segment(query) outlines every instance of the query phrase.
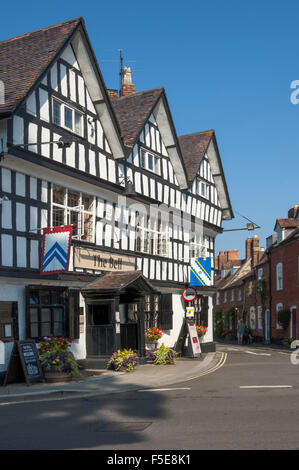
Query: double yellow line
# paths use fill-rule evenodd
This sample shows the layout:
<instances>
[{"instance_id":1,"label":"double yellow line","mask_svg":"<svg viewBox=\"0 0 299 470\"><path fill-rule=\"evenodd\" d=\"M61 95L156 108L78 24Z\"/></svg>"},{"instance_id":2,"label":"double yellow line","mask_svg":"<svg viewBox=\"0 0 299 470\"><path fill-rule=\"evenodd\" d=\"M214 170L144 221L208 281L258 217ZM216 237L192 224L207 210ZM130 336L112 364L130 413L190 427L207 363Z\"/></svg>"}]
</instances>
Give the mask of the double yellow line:
<instances>
[{"instance_id":1,"label":"double yellow line","mask_svg":"<svg viewBox=\"0 0 299 470\"><path fill-rule=\"evenodd\" d=\"M192 380L214 372L220 368L225 364L227 357L227 353L222 352L221 355L220 359L217 363L217 364L203 372L198 374L198 375L190 377L187 379L185 380Z\"/></svg>"}]
</instances>

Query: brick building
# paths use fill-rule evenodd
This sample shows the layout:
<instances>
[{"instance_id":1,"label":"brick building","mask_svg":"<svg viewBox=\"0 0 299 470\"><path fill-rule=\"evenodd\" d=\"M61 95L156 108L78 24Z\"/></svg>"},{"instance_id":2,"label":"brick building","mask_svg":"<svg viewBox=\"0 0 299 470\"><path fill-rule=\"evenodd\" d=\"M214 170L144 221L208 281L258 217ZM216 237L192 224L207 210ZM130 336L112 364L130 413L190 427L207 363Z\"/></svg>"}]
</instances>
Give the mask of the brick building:
<instances>
[{"instance_id":1,"label":"brick building","mask_svg":"<svg viewBox=\"0 0 299 470\"><path fill-rule=\"evenodd\" d=\"M236 271L227 269L229 260L237 250L230 250L226 252L226 259L220 251L215 260L216 278L215 285L217 289L214 299L214 313L222 311L223 325L224 329L231 329L234 333L237 317L242 316L255 340L261 340L277 342L299 338L299 319L298 315L299 303L299 204L288 210L288 217L284 219L277 219L274 228L274 233L267 238L267 247L266 251L259 247L259 238L255 236L246 240L246 259L240 261L240 266ZM285 311L286 318L290 320L283 326L278 320L278 311Z\"/></svg>"},{"instance_id":2,"label":"brick building","mask_svg":"<svg viewBox=\"0 0 299 470\"><path fill-rule=\"evenodd\" d=\"M262 338L264 329L262 312L266 307L264 299L264 293L259 293L257 286L264 285L263 281L268 271L268 256L263 249L259 247L259 238L255 236L246 240L246 258L243 260L239 260L239 267L236 271L232 270L223 276L224 270L218 269L215 285L217 289L214 300L214 312L222 312L223 325L224 331L231 330L234 336L236 328L237 318L242 317L251 330L253 337L257 339Z\"/></svg>"},{"instance_id":3,"label":"brick building","mask_svg":"<svg viewBox=\"0 0 299 470\"><path fill-rule=\"evenodd\" d=\"M277 239L268 249L271 261L271 328L272 340L277 341L286 338L299 338L299 333L298 329L299 325L298 313L299 303L299 206L297 205L289 210L287 219L277 219L274 229L277 234ZM278 322L278 317L277 313L281 310L290 310L290 319L289 326L285 329Z\"/></svg>"}]
</instances>

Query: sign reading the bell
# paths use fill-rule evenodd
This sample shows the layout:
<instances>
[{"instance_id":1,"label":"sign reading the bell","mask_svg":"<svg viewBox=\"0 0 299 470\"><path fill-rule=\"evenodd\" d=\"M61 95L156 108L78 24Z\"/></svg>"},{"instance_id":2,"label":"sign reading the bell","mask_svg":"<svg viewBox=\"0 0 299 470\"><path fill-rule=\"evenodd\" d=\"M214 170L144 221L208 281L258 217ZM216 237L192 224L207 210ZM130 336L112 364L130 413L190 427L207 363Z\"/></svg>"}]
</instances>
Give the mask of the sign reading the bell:
<instances>
[{"instance_id":1,"label":"sign reading the bell","mask_svg":"<svg viewBox=\"0 0 299 470\"><path fill-rule=\"evenodd\" d=\"M49 228L44 228L43 231L42 251L41 262L41 274L45 274L62 273L68 271L72 234L72 225L67 225L63 226L54 226L53 229Z\"/></svg>"},{"instance_id":2,"label":"sign reading the bell","mask_svg":"<svg viewBox=\"0 0 299 470\"><path fill-rule=\"evenodd\" d=\"M204 287L212 285L212 278L211 261L211 257L202 258L204 257L198 257L200 258L195 258L191 260L190 268L190 286L204 286Z\"/></svg>"},{"instance_id":3,"label":"sign reading the bell","mask_svg":"<svg viewBox=\"0 0 299 470\"><path fill-rule=\"evenodd\" d=\"M74 268L89 269L101 271L132 271L136 269L135 264L135 258L130 256L102 251L81 247L74 247Z\"/></svg>"}]
</instances>

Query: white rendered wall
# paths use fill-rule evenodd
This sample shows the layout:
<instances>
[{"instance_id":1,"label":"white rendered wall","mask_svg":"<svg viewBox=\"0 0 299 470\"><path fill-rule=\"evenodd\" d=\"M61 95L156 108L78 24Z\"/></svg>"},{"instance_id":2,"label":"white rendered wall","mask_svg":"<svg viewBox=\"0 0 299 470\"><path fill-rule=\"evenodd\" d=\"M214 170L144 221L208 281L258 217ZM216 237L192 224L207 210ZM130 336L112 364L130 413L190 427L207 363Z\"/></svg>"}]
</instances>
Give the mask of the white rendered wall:
<instances>
[{"instance_id":1,"label":"white rendered wall","mask_svg":"<svg viewBox=\"0 0 299 470\"><path fill-rule=\"evenodd\" d=\"M0 281L0 301L14 302L18 302L19 333L20 340L25 339L25 291L24 285L19 285L9 284L1 280ZM13 345L13 341L5 343L5 364L0 364L0 372L6 371L8 364Z\"/></svg>"},{"instance_id":2,"label":"white rendered wall","mask_svg":"<svg viewBox=\"0 0 299 470\"><path fill-rule=\"evenodd\" d=\"M169 347L174 347L175 343L177 342L182 325L184 317L185 317L185 312L184 308L181 294L173 294L172 298L173 306L173 330L167 330L163 333L162 337L159 341L159 345L164 344Z\"/></svg>"}]
</instances>

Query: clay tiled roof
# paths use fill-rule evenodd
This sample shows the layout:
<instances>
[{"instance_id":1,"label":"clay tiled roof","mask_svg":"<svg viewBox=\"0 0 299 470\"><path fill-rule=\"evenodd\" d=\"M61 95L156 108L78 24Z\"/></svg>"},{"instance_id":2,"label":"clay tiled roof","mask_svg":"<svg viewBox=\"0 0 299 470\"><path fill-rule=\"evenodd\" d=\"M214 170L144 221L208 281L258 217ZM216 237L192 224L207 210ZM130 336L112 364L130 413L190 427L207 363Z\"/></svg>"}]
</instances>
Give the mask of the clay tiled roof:
<instances>
[{"instance_id":1,"label":"clay tiled roof","mask_svg":"<svg viewBox=\"0 0 299 470\"><path fill-rule=\"evenodd\" d=\"M0 115L12 113L22 98L24 98L36 81L45 70L73 31L82 20L82 18L78 18L32 32L7 40L0 42L0 78L3 82L5 87L5 103L0 105Z\"/></svg>"},{"instance_id":2,"label":"clay tiled roof","mask_svg":"<svg viewBox=\"0 0 299 470\"><path fill-rule=\"evenodd\" d=\"M151 285L148 280L144 277L141 271L126 271L122 272L109 272L103 275L96 280L88 284L81 290L86 291L99 291L103 290L104 291L108 290L117 291L124 289L136 281L141 278L148 286L152 291L156 290Z\"/></svg>"},{"instance_id":3,"label":"clay tiled roof","mask_svg":"<svg viewBox=\"0 0 299 470\"><path fill-rule=\"evenodd\" d=\"M198 132L197 133L181 136L178 138L186 168L188 176L188 181L193 181L196 175L199 168L200 163L204 157L205 153L207 149L212 136L214 133L213 129L208 131Z\"/></svg>"},{"instance_id":4,"label":"clay tiled roof","mask_svg":"<svg viewBox=\"0 0 299 470\"><path fill-rule=\"evenodd\" d=\"M299 227L299 221L293 218L289 218L287 219L277 219L277 223L279 224L281 228L294 228Z\"/></svg>"},{"instance_id":5,"label":"clay tiled roof","mask_svg":"<svg viewBox=\"0 0 299 470\"><path fill-rule=\"evenodd\" d=\"M119 124L121 131L121 135L125 144L126 145L132 147L150 114L154 106L164 91L163 87L131 94L126 96L111 100L111 103Z\"/></svg>"}]
</instances>

